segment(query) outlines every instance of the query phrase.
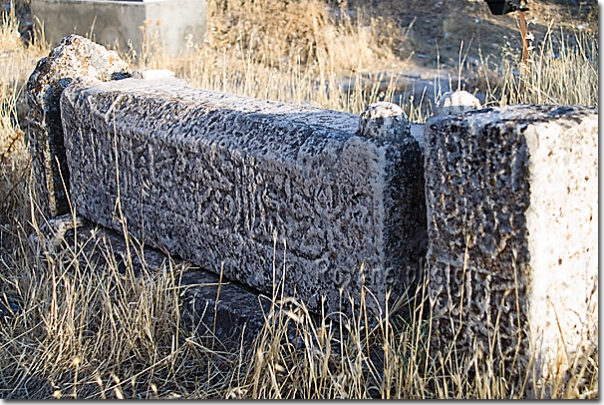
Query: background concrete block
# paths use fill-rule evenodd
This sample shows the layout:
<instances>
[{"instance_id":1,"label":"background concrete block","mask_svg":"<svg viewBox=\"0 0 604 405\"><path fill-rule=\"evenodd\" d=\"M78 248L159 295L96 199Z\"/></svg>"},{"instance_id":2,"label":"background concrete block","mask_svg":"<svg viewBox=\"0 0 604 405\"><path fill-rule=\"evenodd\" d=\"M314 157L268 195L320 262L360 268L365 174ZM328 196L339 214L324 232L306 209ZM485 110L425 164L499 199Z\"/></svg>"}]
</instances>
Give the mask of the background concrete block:
<instances>
[{"instance_id":1,"label":"background concrete block","mask_svg":"<svg viewBox=\"0 0 604 405\"><path fill-rule=\"evenodd\" d=\"M310 107L298 106L202 90L173 81L127 79L105 84L86 77L72 83L62 97L61 107L71 178L71 196L79 214L104 226L122 230L121 213L133 235L218 274L223 266L225 276L269 294L285 274L285 293L303 300L312 311L320 310L322 294L327 297L326 313L340 310L340 291L343 311L352 313L348 296L358 301L363 285L376 296L368 298L368 308L378 310L390 288L395 298L417 280L425 235L425 207L422 151L413 136L399 137L396 141L356 136L360 116Z\"/></svg>"},{"instance_id":2,"label":"background concrete block","mask_svg":"<svg viewBox=\"0 0 604 405\"><path fill-rule=\"evenodd\" d=\"M49 56L39 61L27 84L27 96L29 109L28 118L28 134L36 191L41 212L46 218L67 213L69 209L64 186L69 187L69 172L66 160L60 109L60 97L65 87L77 76L83 75L93 77L103 81L128 77L128 65L120 59L116 53L77 35L70 35L62 40L59 46L50 51Z\"/></svg>"},{"instance_id":3,"label":"background concrete block","mask_svg":"<svg viewBox=\"0 0 604 405\"><path fill-rule=\"evenodd\" d=\"M128 52L131 46L140 57L144 45L147 51L151 45L163 45L166 52L172 56L189 53L194 50L193 45L203 43L206 27L206 0L153 0L131 1L89 0L31 0L31 8L34 22L38 29L43 29L45 39L53 45L58 44L63 37L72 34L78 34L91 39L97 43L112 48L117 44L122 52ZM144 31L139 28L144 26Z\"/></svg>"},{"instance_id":4,"label":"background concrete block","mask_svg":"<svg viewBox=\"0 0 604 405\"><path fill-rule=\"evenodd\" d=\"M540 376L545 376L552 361L564 368L586 339L593 339L594 324L597 328L598 234L598 116L595 108L521 105L468 112L458 116L430 118L425 127L426 186L429 240L427 258L430 298L434 307L432 350L445 354L452 347L467 356L493 351L496 362L492 367L519 365L524 369L534 354Z\"/></svg>"}]
</instances>

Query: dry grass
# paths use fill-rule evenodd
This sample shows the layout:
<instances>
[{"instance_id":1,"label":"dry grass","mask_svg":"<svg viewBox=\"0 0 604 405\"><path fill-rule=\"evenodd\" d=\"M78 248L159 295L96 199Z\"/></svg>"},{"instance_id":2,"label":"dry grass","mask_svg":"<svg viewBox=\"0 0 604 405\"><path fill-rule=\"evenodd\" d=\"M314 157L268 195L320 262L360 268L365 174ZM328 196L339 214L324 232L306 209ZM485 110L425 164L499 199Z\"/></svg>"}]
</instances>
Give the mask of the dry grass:
<instances>
[{"instance_id":1,"label":"dry grass","mask_svg":"<svg viewBox=\"0 0 604 405\"><path fill-rule=\"evenodd\" d=\"M23 241L23 251L17 253L11 262L2 261L1 268L3 291L20 312L4 320L0 350L1 375L0 380L0 396L6 398L70 397L75 398L166 398L183 396L202 397L219 397L227 382L219 371L221 367L232 369L238 355L213 351L200 342L203 337L184 335L179 322L177 277L184 268L172 264L163 271L153 272L146 268L135 276L131 262L127 260L123 271L110 254L105 265L96 265L78 248L58 252L38 251L33 256L24 250L30 247Z\"/></svg>"},{"instance_id":2,"label":"dry grass","mask_svg":"<svg viewBox=\"0 0 604 405\"><path fill-rule=\"evenodd\" d=\"M31 73L36 62L48 52L47 48L41 47L25 48L18 33L18 24L14 15L1 15L2 21L0 29L0 169L0 226L8 227L14 231L22 224L27 224L29 217L29 210L25 203L28 191L27 184L29 177L29 156L25 142L25 129L20 126L19 119L23 120L24 114L20 110L26 103L23 92L27 79Z\"/></svg>"},{"instance_id":3,"label":"dry grass","mask_svg":"<svg viewBox=\"0 0 604 405\"><path fill-rule=\"evenodd\" d=\"M404 67L406 63L396 58L384 38L390 32L396 31L393 27L386 33L378 20L360 15L354 20L345 13L329 11L320 0L304 0L297 2L266 1L224 3L224 8L215 2L208 4L208 34L204 44L191 44L192 52L185 57L169 58L158 45L161 41L157 38L149 38L141 55L125 52L125 59L135 66L152 69L159 68L170 69L193 86L278 101L316 105L335 110L360 114L369 102L394 100L396 76L388 79L380 72L390 69L393 65ZM403 103L410 116L417 121L426 119L426 111L418 108L405 99ZM348 82L356 82L356 86L349 86ZM157 24L150 20L147 24Z\"/></svg>"},{"instance_id":4,"label":"dry grass","mask_svg":"<svg viewBox=\"0 0 604 405\"><path fill-rule=\"evenodd\" d=\"M180 321L178 278L188 268L172 263L161 272L145 268L135 277L131 261L120 267L112 255L106 255L107 265L96 265L80 247L55 251L31 250L27 235L40 229L32 222L34 206L29 187L30 167L24 131L19 125L17 107L23 87L37 60L49 51L41 45L25 48L18 37L14 18L7 19L0 29L0 268L0 397L5 398L400 398L505 398L521 396L507 391L506 385L489 366L493 359L481 358L488 373L469 375L452 356L429 357L430 314L421 289L412 301L392 303L391 313L382 314L369 329L364 317L343 318L333 325L324 317L313 317L295 298L282 296L276 285L272 311L266 314L266 323L249 349L231 352L215 349L221 345L187 331ZM358 113L370 102L394 97L394 86L384 86L373 72L395 63L404 66L391 47L400 46L405 36L387 35L378 27L392 27L368 13L365 20L330 14L318 0L283 2L267 1L210 3L211 29L207 43L185 58L170 59L155 47L151 37L142 55L126 54L135 67L171 69L195 86L281 101L316 104L333 109ZM597 39L578 35L576 44L552 29L534 53L530 72L513 73L520 65L505 52L496 67L490 60L481 74L489 89L489 103L544 102L597 105ZM569 373L555 372L550 379L550 396L566 398L598 398L598 367L597 342L586 342L587 349ZM423 121L429 112L410 103L402 105L414 121ZM370 84L347 89L341 79L345 75L368 80ZM527 380L527 370L516 370L522 380ZM138 254L137 245L131 245L131 255ZM275 17L266 22L264 10ZM554 48L560 57L551 58Z\"/></svg>"},{"instance_id":5,"label":"dry grass","mask_svg":"<svg viewBox=\"0 0 604 405\"><path fill-rule=\"evenodd\" d=\"M180 326L178 276L188 268L171 264L160 272L145 268L135 277L130 260L122 270L111 254L106 257L107 265L93 265L79 248L27 253L28 241L23 241L22 250L0 264L2 293L17 310L15 314L2 320L0 355L0 396L7 398L386 398L518 398L522 394L506 391L506 382L498 378L498 373L486 366L487 373L470 375L452 358L427 356L430 334L429 309L422 298L425 288L419 291L414 301L397 303L394 307L406 306L412 315L403 318L385 313L373 328L368 328L362 316L347 318L341 315L338 323L311 316L302 303L280 294L278 284L263 328L251 345L242 345L241 350L229 352L219 349L221 345ZM593 345L571 373L554 374L551 389L554 397L572 398L597 396L597 347ZM522 381L529 377L526 370L516 370ZM487 366L494 361L475 354ZM131 245L133 256L138 254L135 245Z\"/></svg>"},{"instance_id":6,"label":"dry grass","mask_svg":"<svg viewBox=\"0 0 604 405\"><path fill-rule=\"evenodd\" d=\"M570 35L562 30L557 32L550 26L540 46L533 50L528 69L522 68L518 72L512 67L520 65L508 59L503 66L504 76L501 94L501 102L509 104L527 103L598 106L598 43L593 37L582 32L576 32Z\"/></svg>"}]
</instances>

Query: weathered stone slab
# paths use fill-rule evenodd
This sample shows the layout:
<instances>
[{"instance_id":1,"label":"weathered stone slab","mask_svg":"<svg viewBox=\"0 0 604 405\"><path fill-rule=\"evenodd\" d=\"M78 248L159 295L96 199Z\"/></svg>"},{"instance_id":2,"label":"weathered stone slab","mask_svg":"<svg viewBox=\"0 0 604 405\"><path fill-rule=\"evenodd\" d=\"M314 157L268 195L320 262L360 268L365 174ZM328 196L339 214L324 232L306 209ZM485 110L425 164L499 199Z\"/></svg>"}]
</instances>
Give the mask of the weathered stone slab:
<instances>
[{"instance_id":1,"label":"weathered stone slab","mask_svg":"<svg viewBox=\"0 0 604 405\"><path fill-rule=\"evenodd\" d=\"M40 60L28 81L27 92L29 111L28 116L29 126L28 133L36 191L41 212L46 218L67 213L69 209L65 189L69 184L69 172L66 161L60 110L60 96L66 86L76 77L81 75L94 77L103 81L128 77L128 66L115 53L84 38L76 35L71 35L64 38L59 45L50 52L49 56Z\"/></svg>"},{"instance_id":2,"label":"weathered stone slab","mask_svg":"<svg viewBox=\"0 0 604 405\"><path fill-rule=\"evenodd\" d=\"M323 294L327 299L326 313L341 310L352 312L348 296L357 301L363 286L374 294L368 297L369 307L378 310L390 288L396 298L417 279L425 234L425 207L422 150L407 130L393 137L371 137L380 123L391 125L396 119L387 115L365 117L377 123L365 123L363 128L373 128L366 136L358 132L359 116L309 107L285 104L196 89L174 81L128 79L105 83L83 77L70 85L63 95L61 106L70 171L71 196L78 214L109 228L121 229L121 213L131 234L218 274L223 267L225 276L269 294L285 274L285 294L303 300L312 311L319 311Z\"/></svg>"},{"instance_id":3,"label":"weathered stone slab","mask_svg":"<svg viewBox=\"0 0 604 405\"><path fill-rule=\"evenodd\" d=\"M597 328L598 236L598 117L596 108L519 105L464 113L458 116L431 118L425 125L426 185L429 241L427 257L430 298L433 306L432 349L445 355L452 348L469 358L476 354L493 352L496 360L510 368L514 362L524 371L534 355L539 376L546 377L548 364L560 356L556 364L564 368ZM496 363L493 370L501 370Z\"/></svg>"}]
</instances>

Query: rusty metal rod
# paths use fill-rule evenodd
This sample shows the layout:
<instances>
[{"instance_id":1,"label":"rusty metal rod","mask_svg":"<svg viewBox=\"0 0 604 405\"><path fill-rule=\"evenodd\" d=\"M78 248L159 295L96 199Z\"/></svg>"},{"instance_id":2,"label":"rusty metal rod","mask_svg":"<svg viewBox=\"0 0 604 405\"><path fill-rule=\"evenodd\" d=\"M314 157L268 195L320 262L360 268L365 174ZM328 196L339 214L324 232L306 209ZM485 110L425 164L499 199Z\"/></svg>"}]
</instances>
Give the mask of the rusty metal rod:
<instances>
[{"instance_id":1,"label":"rusty metal rod","mask_svg":"<svg viewBox=\"0 0 604 405\"><path fill-rule=\"evenodd\" d=\"M520 28L522 40L522 60L526 68L529 68L528 55L527 31L527 29L524 10L519 10Z\"/></svg>"}]
</instances>

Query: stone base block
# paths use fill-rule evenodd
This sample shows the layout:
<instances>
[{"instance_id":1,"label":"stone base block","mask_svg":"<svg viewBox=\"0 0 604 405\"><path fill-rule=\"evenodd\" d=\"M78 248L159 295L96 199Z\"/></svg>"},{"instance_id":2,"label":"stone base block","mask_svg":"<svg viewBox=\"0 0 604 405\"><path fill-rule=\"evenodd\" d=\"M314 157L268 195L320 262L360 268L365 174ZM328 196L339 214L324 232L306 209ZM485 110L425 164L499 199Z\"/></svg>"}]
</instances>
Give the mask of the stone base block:
<instances>
[{"instance_id":1,"label":"stone base block","mask_svg":"<svg viewBox=\"0 0 604 405\"><path fill-rule=\"evenodd\" d=\"M449 117L432 118L425 124L426 184L429 240L427 258L430 296L434 312L432 349L445 355L452 351L469 358L482 353L495 359L494 369L500 371L514 366L526 371L532 359L540 376L546 378L550 364L567 366L597 329L598 241L598 116L595 108L520 105L500 108L490 108Z\"/></svg>"}]
</instances>

